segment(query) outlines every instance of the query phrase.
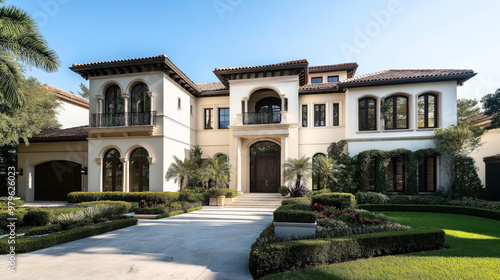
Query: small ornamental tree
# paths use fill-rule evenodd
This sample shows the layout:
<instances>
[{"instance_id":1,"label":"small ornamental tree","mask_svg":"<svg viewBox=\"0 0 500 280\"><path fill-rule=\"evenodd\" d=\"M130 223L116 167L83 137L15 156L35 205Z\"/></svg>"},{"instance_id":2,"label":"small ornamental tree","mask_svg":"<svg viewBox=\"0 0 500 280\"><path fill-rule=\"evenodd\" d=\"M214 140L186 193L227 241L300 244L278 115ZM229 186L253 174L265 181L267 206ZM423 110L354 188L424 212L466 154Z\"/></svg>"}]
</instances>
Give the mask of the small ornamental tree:
<instances>
[{"instance_id":1,"label":"small ornamental tree","mask_svg":"<svg viewBox=\"0 0 500 280\"><path fill-rule=\"evenodd\" d=\"M311 177L312 164L309 157L304 156L298 159L287 159L283 165L283 176L285 181L293 184L296 189L300 188L302 183L306 184Z\"/></svg>"},{"instance_id":2,"label":"small ornamental tree","mask_svg":"<svg viewBox=\"0 0 500 280\"><path fill-rule=\"evenodd\" d=\"M488 116L492 116L491 124L491 128L500 128L500 89L498 89L492 94L488 94L484 96L481 100L482 103L484 108L484 114Z\"/></svg>"},{"instance_id":3,"label":"small ornamental tree","mask_svg":"<svg viewBox=\"0 0 500 280\"><path fill-rule=\"evenodd\" d=\"M173 179L175 183L179 182L180 186L180 191L182 191L185 186L185 182L188 177L192 172L193 168L193 162L189 159L184 159L184 161L182 161L177 157L174 154L173 159L174 157L174 162L171 163L167 171L165 178L167 181Z\"/></svg>"},{"instance_id":4,"label":"small ornamental tree","mask_svg":"<svg viewBox=\"0 0 500 280\"><path fill-rule=\"evenodd\" d=\"M321 155L313 161L313 172L314 176L321 178L319 183L322 189L326 189L328 180L329 179L337 183L337 176L341 171L344 166L338 163L331 158L326 158L325 156Z\"/></svg>"},{"instance_id":5,"label":"small ornamental tree","mask_svg":"<svg viewBox=\"0 0 500 280\"><path fill-rule=\"evenodd\" d=\"M444 129L440 128L434 130L436 150L445 155L444 159L445 161L445 171L448 176L449 180L447 187L448 189L448 196L453 196L452 186L457 177L456 171L457 171L456 165L460 157L466 156L481 146L481 136L484 131L481 127L475 126L467 122L463 122L459 125L452 125Z\"/></svg>"}]
</instances>

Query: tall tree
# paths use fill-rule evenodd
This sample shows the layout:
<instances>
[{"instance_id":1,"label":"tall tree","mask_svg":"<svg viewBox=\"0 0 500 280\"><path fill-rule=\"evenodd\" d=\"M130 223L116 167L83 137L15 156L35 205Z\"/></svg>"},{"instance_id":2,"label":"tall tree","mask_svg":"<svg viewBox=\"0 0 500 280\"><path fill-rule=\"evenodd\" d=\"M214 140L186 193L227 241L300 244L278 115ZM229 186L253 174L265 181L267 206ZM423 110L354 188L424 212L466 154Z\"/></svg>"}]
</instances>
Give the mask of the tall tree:
<instances>
[{"instance_id":1,"label":"tall tree","mask_svg":"<svg viewBox=\"0 0 500 280\"><path fill-rule=\"evenodd\" d=\"M466 120L471 117L480 113L480 108L476 105L478 105L478 101L474 99L468 99L464 98L462 99L458 99L457 102L457 123L460 123Z\"/></svg>"},{"instance_id":2,"label":"tall tree","mask_svg":"<svg viewBox=\"0 0 500 280\"><path fill-rule=\"evenodd\" d=\"M485 95L481 100L482 103L484 108L484 113L489 116L492 116L491 127L492 128L500 128L500 89L496 89L495 93Z\"/></svg>"},{"instance_id":3,"label":"tall tree","mask_svg":"<svg viewBox=\"0 0 500 280\"><path fill-rule=\"evenodd\" d=\"M56 53L48 47L48 44L40 33L36 22L23 10L10 5L0 7L0 95L2 95L5 101L15 106L23 104L25 92L21 90L22 77L21 68L21 64L38 68L48 72L56 72L60 64L59 59ZM4 4L4 0L0 0L0 4Z\"/></svg>"},{"instance_id":4,"label":"tall tree","mask_svg":"<svg viewBox=\"0 0 500 280\"><path fill-rule=\"evenodd\" d=\"M295 184L295 188L299 188L302 183L307 183L311 176L312 165L309 157L303 157L296 159L291 158L286 160L283 166L283 176L285 181Z\"/></svg>"}]
</instances>

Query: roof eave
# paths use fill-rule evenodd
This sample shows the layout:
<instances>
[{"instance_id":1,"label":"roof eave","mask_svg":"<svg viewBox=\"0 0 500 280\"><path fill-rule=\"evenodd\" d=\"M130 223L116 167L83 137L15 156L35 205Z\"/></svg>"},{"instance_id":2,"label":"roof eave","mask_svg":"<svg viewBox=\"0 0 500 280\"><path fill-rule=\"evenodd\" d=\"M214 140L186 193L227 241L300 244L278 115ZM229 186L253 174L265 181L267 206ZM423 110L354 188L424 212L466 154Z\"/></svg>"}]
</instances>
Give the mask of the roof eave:
<instances>
[{"instance_id":1,"label":"roof eave","mask_svg":"<svg viewBox=\"0 0 500 280\"><path fill-rule=\"evenodd\" d=\"M342 83L338 84L342 87L363 87L374 86L389 85L404 84L421 83L434 82L447 81L451 81L456 80L458 85L462 85L466 81L475 76L478 73L465 73L467 74L450 75L446 76L434 77L428 77L410 78L400 79L386 80L374 81L352 82Z\"/></svg>"}]
</instances>

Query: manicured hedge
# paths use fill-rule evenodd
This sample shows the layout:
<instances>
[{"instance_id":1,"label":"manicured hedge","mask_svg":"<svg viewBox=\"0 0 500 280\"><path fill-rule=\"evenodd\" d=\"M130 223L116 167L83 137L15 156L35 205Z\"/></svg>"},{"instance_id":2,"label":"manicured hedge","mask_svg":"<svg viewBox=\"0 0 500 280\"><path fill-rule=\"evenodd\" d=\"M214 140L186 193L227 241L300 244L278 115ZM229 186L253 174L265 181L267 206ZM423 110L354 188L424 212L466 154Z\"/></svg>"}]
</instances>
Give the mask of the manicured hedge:
<instances>
[{"instance_id":1,"label":"manicured hedge","mask_svg":"<svg viewBox=\"0 0 500 280\"><path fill-rule=\"evenodd\" d=\"M76 240L100 234L137 224L137 219L129 218L94 225L86 227L74 229L57 234L55 234L39 237L33 237L17 236L15 245L16 253L24 253L38 250ZM2 238L0 241L0 254L8 254L12 245L8 243L8 238Z\"/></svg>"},{"instance_id":2,"label":"manicured hedge","mask_svg":"<svg viewBox=\"0 0 500 280\"><path fill-rule=\"evenodd\" d=\"M445 245L445 233L442 229L422 228L406 231L388 232L323 239L315 239L292 241L280 243L274 243L262 246L252 246L250 253L250 260L249 267L254 278L259 278L269 274L308 267L314 265L319 265L378 256L432 250L440 248Z\"/></svg>"},{"instance_id":3,"label":"manicured hedge","mask_svg":"<svg viewBox=\"0 0 500 280\"><path fill-rule=\"evenodd\" d=\"M355 195L348 193L327 193L325 194L320 194L312 196L312 204L318 203L324 206L332 206L342 210L345 209L354 209L356 205Z\"/></svg>"},{"instance_id":4,"label":"manicured hedge","mask_svg":"<svg viewBox=\"0 0 500 280\"><path fill-rule=\"evenodd\" d=\"M306 209L304 205L290 204L292 205L287 205L281 206L273 212L275 222L285 222L306 223L314 223L316 220L316 215L313 211L309 210L304 210Z\"/></svg>"},{"instance_id":5,"label":"manicured hedge","mask_svg":"<svg viewBox=\"0 0 500 280\"><path fill-rule=\"evenodd\" d=\"M178 192L113 192L72 192L68 194L67 199L69 203L76 203L92 201L97 201L106 200L117 201L138 202L141 200L146 200L156 198L162 198L167 205L178 200L180 193Z\"/></svg>"},{"instance_id":6,"label":"manicured hedge","mask_svg":"<svg viewBox=\"0 0 500 280\"><path fill-rule=\"evenodd\" d=\"M284 199L281 204L282 205L288 205L293 204L302 205L306 205L311 206L312 204L312 199L309 197L298 197L296 198L292 198Z\"/></svg>"},{"instance_id":7,"label":"manicured hedge","mask_svg":"<svg viewBox=\"0 0 500 280\"><path fill-rule=\"evenodd\" d=\"M128 213L132 205L128 202L122 201L115 201L105 200L101 201L102 200L98 201L82 202L74 205L76 206L74 207L79 207L83 208L90 207L96 205L111 205L115 207L116 207L116 213L114 214L124 214Z\"/></svg>"},{"instance_id":8,"label":"manicured hedge","mask_svg":"<svg viewBox=\"0 0 500 280\"><path fill-rule=\"evenodd\" d=\"M443 205L420 205L398 204L388 204L384 205L370 204L365 204L363 205L358 205L358 207L369 211L390 211L413 212L427 212L442 213L457 214L474 216L487 218L496 220L500 220L500 211L485 209L470 207L451 206Z\"/></svg>"},{"instance_id":9,"label":"manicured hedge","mask_svg":"<svg viewBox=\"0 0 500 280\"><path fill-rule=\"evenodd\" d=\"M447 199L441 196L437 195L427 195L424 194L420 195L393 195L389 196L389 200L388 200L387 204L415 204L436 205L443 205L447 204ZM371 204L370 202L366 202L366 204ZM372 203L375 204L380 204L378 203Z\"/></svg>"},{"instance_id":10,"label":"manicured hedge","mask_svg":"<svg viewBox=\"0 0 500 280\"><path fill-rule=\"evenodd\" d=\"M198 207L188 208L189 209L175 211L169 212L162 214L158 215L157 218L158 219L174 216L185 213L193 212L194 211L200 210L204 207L200 206L196 206Z\"/></svg>"}]
</instances>

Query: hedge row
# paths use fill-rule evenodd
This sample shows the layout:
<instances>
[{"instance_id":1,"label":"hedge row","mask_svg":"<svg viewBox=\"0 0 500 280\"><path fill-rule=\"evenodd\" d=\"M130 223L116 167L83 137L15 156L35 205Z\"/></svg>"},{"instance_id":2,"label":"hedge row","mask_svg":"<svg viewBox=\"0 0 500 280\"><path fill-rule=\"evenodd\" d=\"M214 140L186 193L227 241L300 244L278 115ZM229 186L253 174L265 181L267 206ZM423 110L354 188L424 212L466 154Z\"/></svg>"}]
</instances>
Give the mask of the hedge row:
<instances>
[{"instance_id":1,"label":"hedge row","mask_svg":"<svg viewBox=\"0 0 500 280\"><path fill-rule=\"evenodd\" d=\"M158 219L174 216L185 213L193 212L194 211L200 210L204 207L200 206L196 206L198 207L195 207L183 210L174 211L158 215L157 218Z\"/></svg>"},{"instance_id":2,"label":"hedge row","mask_svg":"<svg viewBox=\"0 0 500 280\"><path fill-rule=\"evenodd\" d=\"M440 248L445 245L445 232L439 229L425 228L420 228L407 231L388 232L349 236L337 238L303 240L275 243L262 246L252 246L250 253L250 260L249 267L254 278L259 278L269 274L308 267L312 265L319 265L378 256L432 250Z\"/></svg>"},{"instance_id":3,"label":"hedge row","mask_svg":"<svg viewBox=\"0 0 500 280\"><path fill-rule=\"evenodd\" d=\"M306 210L305 207L311 207L309 206L294 204L287 205L281 206L273 212L275 222L285 222L308 223L314 223L316 220L316 213L310 210Z\"/></svg>"},{"instance_id":4,"label":"hedge row","mask_svg":"<svg viewBox=\"0 0 500 280\"><path fill-rule=\"evenodd\" d=\"M156 198L162 198L167 205L178 200L180 193L176 192L72 192L68 194L67 199L69 203L79 203L84 202L106 200L117 201L138 202L141 200L146 200Z\"/></svg>"},{"instance_id":5,"label":"hedge row","mask_svg":"<svg viewBox=\"0 0 500 280\"><path fill-rule=\"evenodd\" d=\"M427 212L442 213L457 214L474 216L492 219L496 220L500 220L500 211L479 208L469 207L452 206L442 205L421 205L399 204L388 204L384 205L374 204L365 204L363 205L358 205L358 207L369 211L391 211L414 212Z\"/></svg>"},{"instance_id":6,"label":"hedge row","mask_svg":"<svg viewBox=\"0 0 500 280\"><path fill-rule=\"evenodd\" d=\"M75 203L75 207L85 208L97 205L111 205L115 207L116 207L117 214L124 214L128 213L132 205L130 203L123 201L119 201L102 200L98 201L95 201L83 202L76 204Z\"/></svg>"},{"instance_id":7,"label":"hedge row","mask_svg":"<svg viewBox=\"0 0 500 280\"><path fill-rule=\"evenodd\" d=\"M318 203L324 206L331 206L335 207L339 209L354 209L356 205L356 200L354 195L349 193L326 193L324 194L312 195L312 204Z\"/></svg>"},{"instance_id":8,"label":"hedge row","mask_svg":"<svg viewBox=\"0 0 500 280\"><path fill-rule=\"evenodd\" d=\"M8 254L10 251L10 246L15 246L16 253L24 253L38 250L76 240L100 234L137 224L137 219L131 218L127 219L123 219L105 223L102 223L90 226L71 230L57 234L55 234L39 237L33 237L17 236L15 245L8 244L8 238L5 237L0 240L0 254Z\"/></svg>"},{"instance_id":9,"label":"hedge row","mask_svg":"<svg viewBox=\"0 0 500 280\"><path fill-rule=\"evenodd\" d=\"M282 200L281 205L291 205L289 204L304 205L311 206L312 204L312 199L309 197L298 197L296 198L289 198Z\"/></svg>"}]
</instances>

